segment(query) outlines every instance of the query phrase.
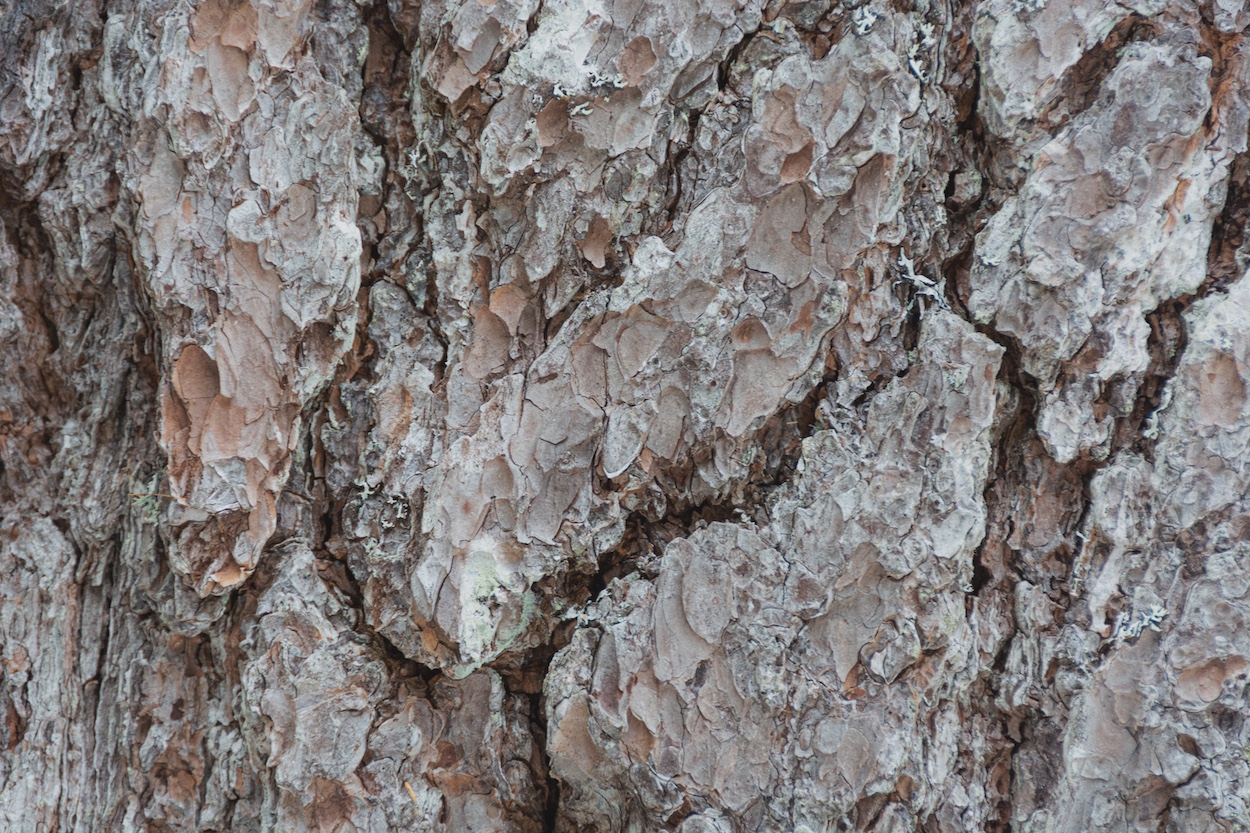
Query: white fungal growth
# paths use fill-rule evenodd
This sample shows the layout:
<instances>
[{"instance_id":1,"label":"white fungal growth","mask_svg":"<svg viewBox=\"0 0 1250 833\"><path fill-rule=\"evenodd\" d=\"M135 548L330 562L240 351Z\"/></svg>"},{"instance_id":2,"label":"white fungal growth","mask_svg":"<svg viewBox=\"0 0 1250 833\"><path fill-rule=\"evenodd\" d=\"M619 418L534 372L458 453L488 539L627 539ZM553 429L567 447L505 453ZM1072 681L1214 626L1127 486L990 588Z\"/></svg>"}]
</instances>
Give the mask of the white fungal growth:
<instances>
[{"instance_id":1,"label":"white fungal growth","mask_svg":"<svg viewBox=\"0 0 1250 833\"><path fill-rule=\"evenodd\" d=\"M594 68L590 68L586 74L594 87L609 86L619 89L625 87L625 78L619 73L605 74Z\"/></svg>"},{"instance_id":2,"label":"white fungal growth","mask_svg":"<svg viewBox=\"0 0 1250 833\"><path fill-rule=\"evenodd\" d=\"M1166 609L1157 604L1152 604L1148 611L1142 612L1132 615L1125 611L1120 612L1116 618L1112 638L1116 644L1121 644L1125 641L1138 638L1148 628L1156 633L1161 631L1160 625L1167 615Z\"/></svg>"},{"instance_id":3,"label":"white fungal growth","mask_svg":"<svg viewBox=\"0 0 1250 833\"><path fill-rule=\"evenodd\" d=\"M927 22L921 22L918 26L918 31L920 35L920 47L927 50L937 45L936 30L934 26Z\"/></svg>"},{"instance_id":4,"label":"white fungal growth","mask_svg":"<svg viewBox=\"0 0 1250 833\"><path fill-rule=\"evenodd\" d=\"M871 32L872 28L880 17L880 13L867 6L863 6L856 10L852 16L852 21L857 35L864 36Z\"/></svg>"},{"instance_id":5,"label":"white fungal growth","mask_svg":"<svg viewBox=\"0 0 1250 833\"><path fill-rule=\"evenodd\" d=\"M1159 434L1159 416L1169 405L1172 399L1173 393L1172 387L1168 385L1165 389L1158 406L1147 417L1145 426L1142 432L1142 436L1147 439L1153 440L1158 438Z\"/></svg>"},{"instance_id":6,"label":"white fungal growth","mask_svg":"<svg viewBox=\"0 0 1250 833\"><path fill-rule=\"evenodd\" d=\"M927 83L928 79L928 74L923 62L919 56L920 50L919 44L913 44L908 50L908 66L911 72L923 83Z\"/></svg>"},{"instance_id":7,"label":"white fungal growth","mask_svg":"<svg viewBox=\"0 0 1250 833\"><path fill-rule=\"evenodd\" d=\"M905 282L912 286L918 299L922 299L922 315L924 311L923 300L927 300L944 310L949 310L949 306L945 298L945 281L934 281L922 274L916 273L914 262L906 253L900 250L897 264L902 273L899 279L894 284Z\"/></svg>"},{"instance_id":8,"label":"white fungal growth","mask_svg":"<svg viewBox=\"0 0 1250 833\"><path fill-rule=\"evenodd\" d=\"M377 490L376 486L370 483L367 477L363 475L356 479L354 483L360 490L362 500L368 500Z\"/></svg>"},{"instance_id":9,"label":"white fungal growth","mask_svg":"<svg viewBox=\"0 0 1250 833\"><path fill-rule=\"evenodd\" d=\"M768 24L765 24L765 28L767 28L779 35L784 35L789 31L793 31L795 27L791 21L785 18L778 18Z\"/></svg>"},{"instance_id":10,"label":"white fungal growth","mask_svg":"<svg viewBox=\"0 0 1250 833\"><path fill-rule=\"evenodd\" d=\"M909 47L907 54L909 70L923 83L927 83L929 79L929 73L924 59L921 55L930 51L937 43L936 32L934 26L926 22L921 22L917 28L918 42Z\"/></svg>"}]
</instances>

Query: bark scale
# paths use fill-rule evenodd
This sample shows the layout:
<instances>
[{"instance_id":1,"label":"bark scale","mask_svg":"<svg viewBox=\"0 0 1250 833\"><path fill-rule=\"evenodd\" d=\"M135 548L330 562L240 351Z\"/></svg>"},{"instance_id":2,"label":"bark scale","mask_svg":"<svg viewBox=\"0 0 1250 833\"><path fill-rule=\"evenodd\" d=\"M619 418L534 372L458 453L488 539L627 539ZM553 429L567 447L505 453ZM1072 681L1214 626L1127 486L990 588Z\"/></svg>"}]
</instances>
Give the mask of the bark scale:
<instances>
[{"instance_id":1,"label":"bark scale","mask_svg":"<svg viewBox=\"0 0 1250 833\"><path fill-rule=\"evenodd\" d=\"M1235 2L638 0L20 1L0 6L0 677L0 825L11 831L940 831L1225 831L1250 829L1250 282L1249 11Z\"/></svg>"}]
</instances>

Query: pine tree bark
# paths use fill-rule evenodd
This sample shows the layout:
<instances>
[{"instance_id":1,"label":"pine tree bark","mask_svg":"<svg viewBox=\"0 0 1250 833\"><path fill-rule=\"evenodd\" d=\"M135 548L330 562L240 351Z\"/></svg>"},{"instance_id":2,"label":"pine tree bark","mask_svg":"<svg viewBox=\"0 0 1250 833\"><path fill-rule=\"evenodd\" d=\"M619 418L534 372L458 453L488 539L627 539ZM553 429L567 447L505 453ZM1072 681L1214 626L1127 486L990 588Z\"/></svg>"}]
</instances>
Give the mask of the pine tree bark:
<instances>
[{"instance_id":1,"label":"pine tree bark","mask_svg":"<svg viewBox=\"0 0 1250 833\"><path fill-rule=\"evenodd\" d=\"M322 0L12 0L0 6L0 635L0 827L7 831L927 831L1230 831L1250 828L1250 242L1250 10L1231 0L798 1L782 0Z\"/></svg>"}]
</instances>

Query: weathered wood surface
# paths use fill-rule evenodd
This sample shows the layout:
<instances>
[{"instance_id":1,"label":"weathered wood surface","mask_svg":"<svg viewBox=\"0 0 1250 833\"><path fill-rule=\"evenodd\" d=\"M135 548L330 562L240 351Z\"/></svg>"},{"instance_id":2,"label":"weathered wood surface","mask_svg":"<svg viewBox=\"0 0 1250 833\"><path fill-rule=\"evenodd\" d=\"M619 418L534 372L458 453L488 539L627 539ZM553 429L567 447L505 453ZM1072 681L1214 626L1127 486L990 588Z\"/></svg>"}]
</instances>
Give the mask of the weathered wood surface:
<instances>
[{"instance_id":1,"label":"weathered wood surface","mask_svg":"<svg viewBox=\"0 0 1250 833\"><path fill-rule=\"evenodd\" d=\"M1233 0L1024 0L856 2L729 0L193 1L6 0L0 4L0 813L4 831L880 831L1245 831L1250 829L1250 261L1250 10Z\"/></svg>"}]
</instances>

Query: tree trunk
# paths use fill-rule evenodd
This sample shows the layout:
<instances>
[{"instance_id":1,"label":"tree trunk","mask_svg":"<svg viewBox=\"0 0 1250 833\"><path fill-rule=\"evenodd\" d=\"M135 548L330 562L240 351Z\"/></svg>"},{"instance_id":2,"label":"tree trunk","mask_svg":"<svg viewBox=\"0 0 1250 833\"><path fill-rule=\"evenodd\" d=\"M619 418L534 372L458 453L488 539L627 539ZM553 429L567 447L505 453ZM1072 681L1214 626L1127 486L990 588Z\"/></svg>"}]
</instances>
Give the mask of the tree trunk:
<instances>
[{"instance_id":1,"label":"tree trunk","mask_svg":"<svg viewBox=\"0 0 1250 833\"><path fill-rule=\"evenodd\" d=\"M764 1L760 0L193 0L11 0L0 8L0 703L0 827L7 831L920 831L1229 831L1250 829L1250 249L1245 234L1250 204L1250 12L1233 0Z\"/></svg>"}]
</instances>

